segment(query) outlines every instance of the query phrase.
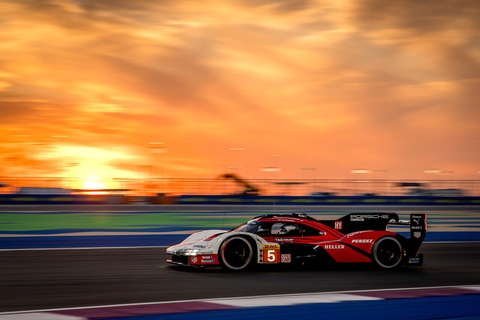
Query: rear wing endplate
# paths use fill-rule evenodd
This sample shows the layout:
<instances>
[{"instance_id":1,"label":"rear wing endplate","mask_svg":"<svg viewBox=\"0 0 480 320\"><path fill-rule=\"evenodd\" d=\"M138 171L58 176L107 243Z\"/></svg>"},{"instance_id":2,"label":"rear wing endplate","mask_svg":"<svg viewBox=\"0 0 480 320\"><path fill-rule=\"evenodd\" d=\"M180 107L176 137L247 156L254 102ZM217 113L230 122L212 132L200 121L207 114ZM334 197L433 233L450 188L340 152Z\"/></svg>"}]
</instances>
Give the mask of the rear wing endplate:
<instances>
[{"instance_id":1,"label":"rear wing endplate","mask_svg":"<svg viewBox=\"0 0 480 320\"><path fill-rule=\"evenodd\" d=\"M410 237L408 240L407 250L409 255L412 256L416 255L422 243L426 236L427 226L427 221L426 214L410 214Z\"/></svg>"}]
</instances>

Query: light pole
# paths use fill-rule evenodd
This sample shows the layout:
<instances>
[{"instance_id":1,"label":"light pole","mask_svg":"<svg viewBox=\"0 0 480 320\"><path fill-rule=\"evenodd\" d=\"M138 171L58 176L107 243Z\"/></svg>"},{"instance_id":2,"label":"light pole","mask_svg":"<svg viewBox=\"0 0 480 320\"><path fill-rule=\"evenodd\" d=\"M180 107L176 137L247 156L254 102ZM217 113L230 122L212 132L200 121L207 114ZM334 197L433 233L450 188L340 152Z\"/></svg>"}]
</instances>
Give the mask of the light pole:
<instances>
[{"instance_id":1,"label":"light pole","mask_svg":"<svg viewBox=\"0 0 480 320\"><path fill-rule=\"evenodd\" d=\"M65 156L61 149L61 144L60 142L64 140L62 139L66 139L69 137L66 135L55 135L51 137L59 144L56 146L60 154L59 156L60 160L60 175L64 176L62 180L65 179L64 170L65 172L68 168L68 164L67 166L65 159ZM62 185L64 184L63 180L61 183Z\"/></svg>"},{"instance_id":2,"label":"light pole","mask_svg":"<svg viewBox=\"0 0 480 320\"><path fill-rule=\"evenodd\" d=\"M426 174L433 174L438 176L442 176L453 175L454 173L453 171L449 171L437 169L425 169L424 172ZM441 182L435 179L433 179L429 182L431 183L438 182L436 183L440 185L436 188L440 187L444 182ZM431 189L434 189L432 185ZM442 178L441 180L443 180Z\"/></svg>"},{"instance_id":3,"label":"light pole","mask_svg":"<svg viewBox=\"0 0 480 320\"><path fill-rule=\"evenodd\" d=\"M388 172L390 171L383 169L376 169L378 170L373 170L371 171L372 175L372 192L377 193L381 190L381 191L385 191L386 190L386 194L388 195L390 191L389 192L388 181ZM377 178L376 174L385 174L385 179ZM386 189L385 190L385 186L382 186L382 181L387 181Z\"/></svg>"},{"instance_id":4,"label":"light pole","mask_svg":"<svg viewBox=\"0 0 480 320\"><path fill-rule=\"evenodd\" d=\"M153 163L155 159L154 155L156 154L160 154L160 164L161 168L162 184L162 193L166 193L166 186L165 169L163 153L164 155L166 152L166 148L164 147L165 143L163 142L149 142L149 147L152 157L151 171L151 175L152 183L154 179L153 176L157 175L158 177L158 174L155 169L157 166Z\"/></svg>"},{"instance_id":5,"label":"light pole","mask_svg":"<svg viewBox=\"0 0 480 320\"><path fill-rule=\"evenodd\" d=\"M31 179L35 179L35 186L45 187L42 183L42 161L45 162L45 157L41 156L42 152L42 148L44 149L50 144L47 142L42 142L31 142L30 144L31 148L30 152L31 162Z\"/></svg>"},{"instance_id":6,"label":"light pole","mask_svg":"<svg viewBox=\"0 0 480 320\"><path fill-rule=\"evenodd\" d=\"M260 170L261 172L272 173L275 175L282 170L280 169L282 168L276 167L264 167L260 168Z\"/></svg>"},{"instance_id":7,"label":"light pole","mask_svg":"<svg viewBox=\"0 0 480 320\"><path fill-rule=\"evenodd\" d=\"M229 165L226 166L227 169L232 169L237 170L237 168L239 173L241 168L242 168L242 164L243 160L242 158L243 152L247 149L244 147L230 147L228 150L233 152L232 154L234 159L231 160ZM239 153L238 156L234 156L238 153L236 152L242 152L242 153Z\"/></svg>"},{"instance_id":8,"label":"light pole","mask_svg":"<svg viewBox=\"0 0 480 320\"><path fill-rule=\"evenodd\" d=\"M426 182L427 182L431 189L433 189L433 185L435 178L429 179L429 175L439 175L441 171L442 170L436 169L424 169L424 173L426 178Z\"/></svg>"},{"instance_id":9,"label":"light pole","mask_svg":"<svg viewBox=\"0 0 480 320\"><path fill-rule=\"evenodd\" d=\"M350 172L353 174L370 174L371 172L371 170L367 169L352 169ZM358 181L354 179L354 192L358 192L356 190L356 186L357 182L361 183L368 182L368 179L367 181L363 180L358 180Z\"/></svg>"},{"instance_id":10,"label":"light pole","mask_svg":"<svg viewBox=\"0 0 480 320\"><path fill-rule=\"evenodd\" d=\"M305 174L306 178L306 180L310 180L310 182L314 181L315 179L316 168L301 168L298 170L302 175L302 173ZM315 184L314 182L311 186L310 194L312 194L315 190ZM308 186L307 189L308 191Z\"/></svg>"}]
</instances>

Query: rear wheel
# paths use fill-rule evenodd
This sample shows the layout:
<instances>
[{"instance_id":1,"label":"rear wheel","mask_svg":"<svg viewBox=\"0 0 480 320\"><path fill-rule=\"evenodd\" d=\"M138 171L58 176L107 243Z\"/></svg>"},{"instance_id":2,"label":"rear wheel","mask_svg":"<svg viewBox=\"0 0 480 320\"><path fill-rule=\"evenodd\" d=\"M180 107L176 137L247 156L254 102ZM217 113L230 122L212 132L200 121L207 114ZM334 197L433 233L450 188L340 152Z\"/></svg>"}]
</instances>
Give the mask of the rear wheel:
<instances>
[{"instance_id":1,"label":"rear wheel","mask_svg":"<svg viewBox=\"0 0 480 320\"><path fill-rule=\"evenodd\" d=\"M238 236L226 239L222 244L220 248L220 256L222 265L226 268L236 271L242 270L248 267L251 263L253 259L253 251L252 246L248 240L243 237Z\"/></svg>"},{"instance_id":2,"label":"rear wheel","mask_svg":"<svg viewBox=\"0 0 480 320\"><path fill-rule=\"evenodd\" d=\"M401 244L396 238L390 237L385 237L378 240L374 245L373 249L373 253L374 261L376 265L382 268L388 269L396 267L401 263L403 256L403 249Z\"/></svg>"}]
</instances>

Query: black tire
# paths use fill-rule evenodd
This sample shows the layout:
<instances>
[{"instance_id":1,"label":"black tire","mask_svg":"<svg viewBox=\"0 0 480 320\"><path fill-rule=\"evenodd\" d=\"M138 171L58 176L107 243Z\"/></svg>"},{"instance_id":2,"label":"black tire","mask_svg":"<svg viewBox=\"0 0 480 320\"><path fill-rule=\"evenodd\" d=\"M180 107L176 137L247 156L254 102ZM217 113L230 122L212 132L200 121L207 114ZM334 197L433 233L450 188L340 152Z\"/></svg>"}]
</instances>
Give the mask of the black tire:
<instances>
[{"instance_id":1,"label":"black tire","mask_svg":"<svg viewBox=\"0 0 480 320\"><path fill-rule=\"evenodd\" d=\"M380 267L385 269L389 269L397 267L402 261L403 257L403 248L399 240L395 239L397 238L387 236L378 240L374 245L373 250L373 256L375 264Z\"/></svg>"},{"instance_id":2,"label":"black tire","mask_svg":"<svg viewBox=\"0 0 480 320\"><path fill-rule=\"evenodd\" d=\"M244 237L239 236L235 236L227 239L221 245L219 254L221 263L223 267L234 271L238 271L246 269L253 261L253 249L251 243Z\"/></svg>"}]
</instances>

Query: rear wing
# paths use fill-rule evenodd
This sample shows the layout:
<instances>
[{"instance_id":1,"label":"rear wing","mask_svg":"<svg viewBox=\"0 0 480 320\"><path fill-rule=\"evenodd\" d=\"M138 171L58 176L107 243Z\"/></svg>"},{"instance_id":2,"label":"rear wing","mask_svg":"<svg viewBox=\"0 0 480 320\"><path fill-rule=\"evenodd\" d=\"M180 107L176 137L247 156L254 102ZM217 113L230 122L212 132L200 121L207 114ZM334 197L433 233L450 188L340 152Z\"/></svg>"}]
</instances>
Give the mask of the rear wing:
<instances>
[{"instance_id":1,"label":"rear wing","mask_svg":"<svg viewBox=\"0 0 480 320\"><path fill-rule=\"evenodd\" d=\"M400 221L397 213L351 213L341 218L333 221L319 221L345 234L357 231L369 230L380 231L385 231L388 225L399 225L410 226L410 238L423 239L426 234L427 225L426 220L426 214L410 214L410 221Z\"/></svg>"},{"instance_id":2,"label":"rear wing","mask_svg":"<svg viewBox=\"0 0 480 320\"><path fill-rule=\"evenodd\" d=\"M320 221L323 223L331 227L344 234L346 234L357 231L369 230L380 231L385 231L388 224L396 224L401 223L399 219L398 214L394 213L351 213L343 217L334 221Z\"/></svg>"}]
</instances>

